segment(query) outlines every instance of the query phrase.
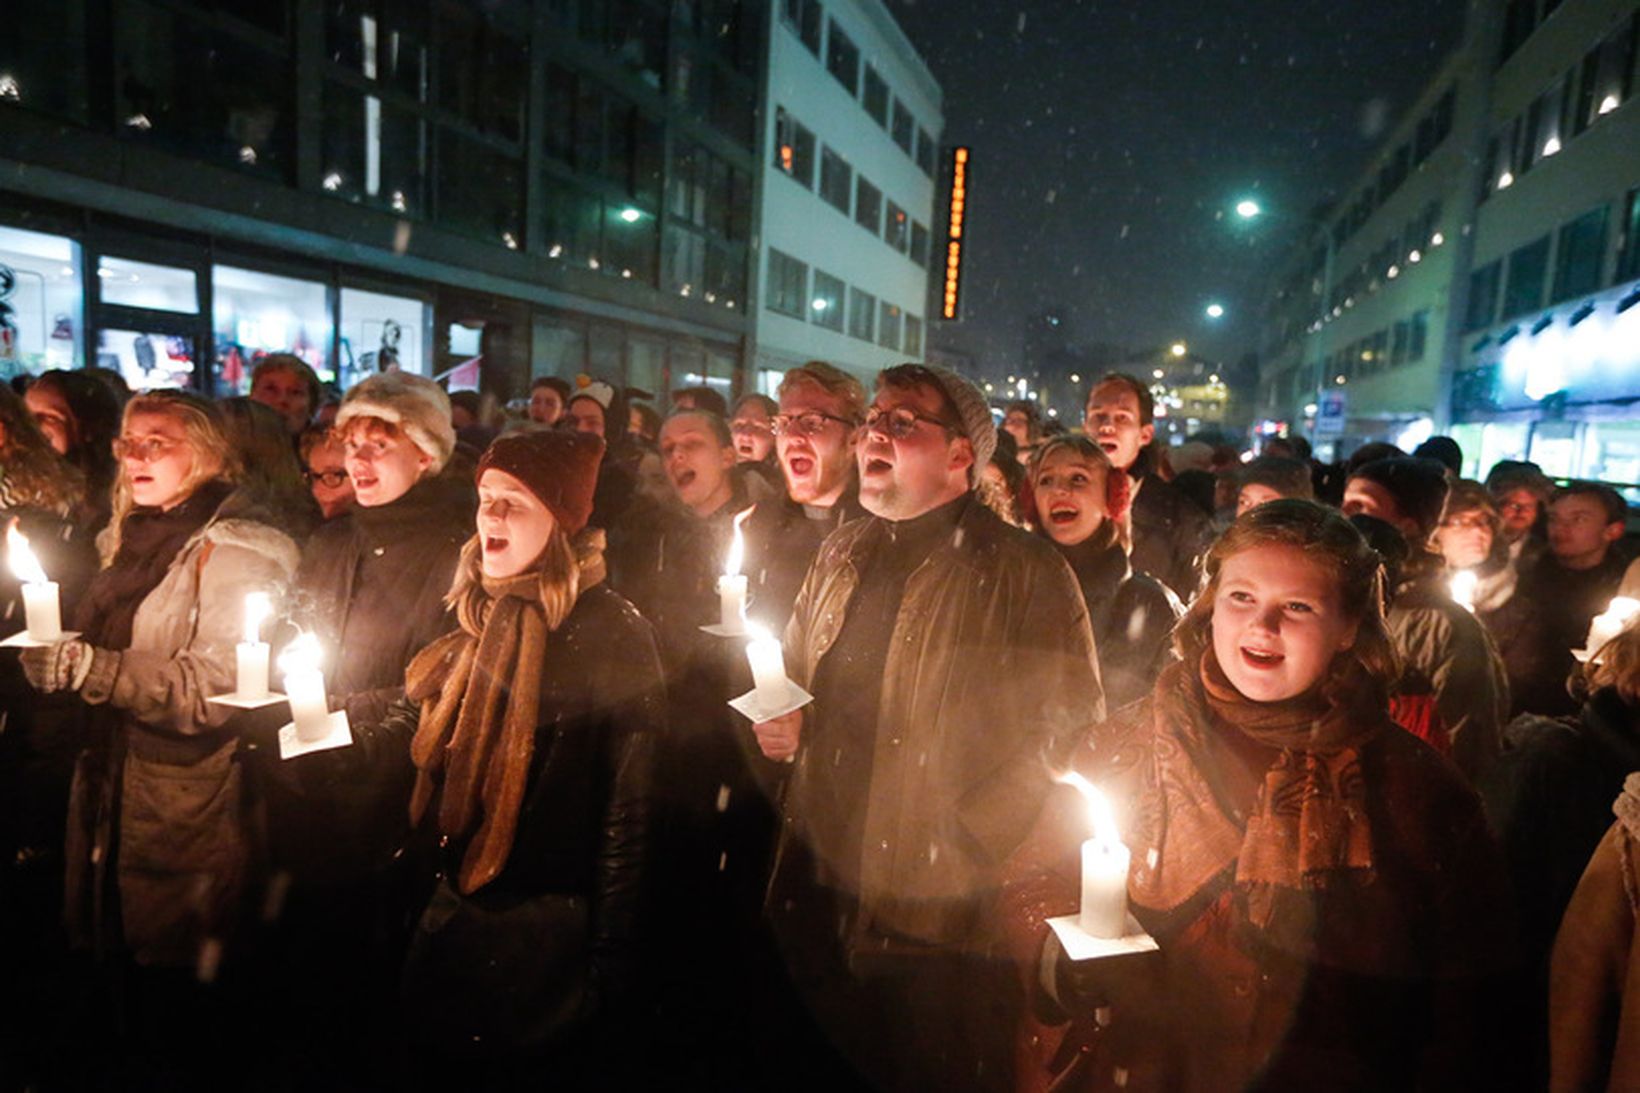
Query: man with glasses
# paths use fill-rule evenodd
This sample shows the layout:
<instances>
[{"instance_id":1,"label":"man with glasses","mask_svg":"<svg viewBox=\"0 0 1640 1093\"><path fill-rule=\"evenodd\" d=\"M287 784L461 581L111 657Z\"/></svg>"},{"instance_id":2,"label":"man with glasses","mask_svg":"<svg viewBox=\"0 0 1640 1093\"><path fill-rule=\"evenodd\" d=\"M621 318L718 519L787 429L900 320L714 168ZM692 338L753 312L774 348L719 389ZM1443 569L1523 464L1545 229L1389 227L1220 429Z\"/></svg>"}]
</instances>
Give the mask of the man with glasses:
<instances>
[{"instance_id":1,"label":"man with glasses","mask_svg":"<svg viewBox=\"0 0 1640 1093\"><path fill-rule=\"evenodd\" d=\"M784 493L775 500L760 502L744 526L752 618L776 634L783 632L798 591L825 537L848 521L865 514L858 501L855 467L855 451L859 424L865 411L865 391L858 379L823 361L812 361L786 372L779 388L779 407L770 422L775 434L775 452L784 480Z\"/></svg>"},{"instance_id":2,"label":"man with glasses","mask_svg":"<svg viewBox=\"0 0 1640 1093\"><path fill-rule=\"evenodd\" d=\"M1104 704L1088 617L1071 570L1048 542L1010 527L972 495L997 439L987 400L971 383L944 369L903 364L882 373L856 445L860 501L870 517L847 524L826 540L799 593L784 644L788 670L815 698L812 706L754 728L762 752L772 760L794 760L766 912L801 995L829 1041L874 1089L985 1089L1005 1073L1007 970L987 959L986 911L995 897L1001 865L1028 831L1077 730L1102 718Z\"/></svg>"}]
</instances>

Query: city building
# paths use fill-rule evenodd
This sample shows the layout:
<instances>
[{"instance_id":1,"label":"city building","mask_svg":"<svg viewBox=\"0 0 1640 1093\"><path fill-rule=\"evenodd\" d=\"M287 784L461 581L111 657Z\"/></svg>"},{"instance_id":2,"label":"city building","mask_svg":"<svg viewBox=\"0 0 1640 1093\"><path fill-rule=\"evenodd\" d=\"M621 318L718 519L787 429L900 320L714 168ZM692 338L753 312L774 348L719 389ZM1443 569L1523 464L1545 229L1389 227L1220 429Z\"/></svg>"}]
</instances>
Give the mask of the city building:
<instances>
[{"instance_id":1,"label":"city building","mask_svg":"<svg viewBox=\"0 0 1640 1093\"><path fill-rule=\"evenodd\" d=\"M1500 458L1531 458L1552 474L1640 482L1640 423L1629 424L1640 389L1640 207L1640 53L1635 0L1475 0L1462 43L1434 75L1407 116L1389 132L1354 184L1286 257L1266 298L1260 346L1259 433L1302 431L1313 437L1321 454L1341 455L1372 439L1412 446L1436 430L1453 434L1466 451L1466 472L1481 473Z\"/></svg>"},{"instance_id":2,"label":"city building","mask_svg":"<svg viewBox=\"0 0 1640 1093\"><path fill-rule=\"evenodd\" d=\"M943 130L942 91L881 0L778 0L766 72L766 154L761 173L763 288L754 328L759 386L769 391L786 369L810 359L825 359L870 380L881 367L925 357L930 259L944 256L932 246L939 141Z\"/></svg>"}]
</instances>

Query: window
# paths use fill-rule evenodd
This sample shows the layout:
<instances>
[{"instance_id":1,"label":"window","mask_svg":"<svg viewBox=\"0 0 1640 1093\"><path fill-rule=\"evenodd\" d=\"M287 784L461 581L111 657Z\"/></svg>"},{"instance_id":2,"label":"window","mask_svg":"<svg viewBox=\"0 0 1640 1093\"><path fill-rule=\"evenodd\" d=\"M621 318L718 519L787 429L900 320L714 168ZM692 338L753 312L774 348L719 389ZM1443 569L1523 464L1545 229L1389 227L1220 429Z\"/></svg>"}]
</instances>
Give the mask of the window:
<instances>
[{"instance_id":1,"label":"window","mask_svg":"<svg viewBox=\"0 0 1640 1093\"><path fill-rule=\"evenodd\" d=\"M251 361L263 353L292 352L302 358L324 381L335 379L327 360L331 343L327 285L319 281L306 281L218 264L212 271L215 358L211 389L217 397L245 394L250 389Z\"/></svg>"},{"instance_id":2,"label":"window","mask_svg":"<svg viewBox=\"0 0 1640 1093\"><path fill-rule=\"evenodd\" d=\"M833 19L828 25L828 37L826 59L828 71L847 89L851 96L857 94L860 56L858 48Z\"/></svg>"},{"instance_id":3,"label":"window","mask_svg":"<svg viewBox=\"0 0 1640 1093\"><path fill-rule=\"evenodd\" d=\"M1623 233L1623 246L1618 260L1615 282L1620 283L1640 277L1640 188L1629 192L1627 196Z\"/></svg>"},{"instance_id":4,"label":"window","mask_svg":"<svg viewBox=\"0 0 1640 1093\"><path fill-rule=\"evenodd\" d=\"M908 108L896 98L893 104L892 138L908 155L912 155L915 126L914 120Z\"/></svg>"},{"instance_id":5,"label":"window","mask_svg":"<svg viewBox=\"0 0 1640 1093\"><path fill-rule=\"evenodd\" d=\"M1581 132L1602 115L1609 113L1624 101L1630 93L1635 50L1636 18L1631 17L1585 56L1582 65L1573 131Z\"/></svg>"},{"instance_id":6,"label":"window","mask_svg":"<svg viewBox=\"0 0 1640 1093\"><path fill-rule=\"evenodd\" d=\"M1549 248L1549 237L1545 236L1512 252L1509 259L1504 291L1501 318L1506 320L1537 309L1542 305L1545 276L1547 272Z\"/></svg>"},{"instance_id":7,"label":"window","mask_svg":"<svg viewBox=\"0 0 1640 1093\"><path fill-rule=\"evenodd\" d=\"M923 353L923 323L921 318L908 313L905 317L903 351L906 357L912 360L921 360Z\"/></svg>"},{"instance_id":8,"label":"window","mask_svg":"<svg viewBox=\"0 0 1640 1093\"><path fill-rule=\"evenodd\" d=\"M338 324L342 351L338 386L345 390L395 360L403 371L428 375L425 336L430 318L428 305L419 299L389 295L344 286L340 291Z\"/></svg>"},{"instance_id":9,"label":"window","mask_svg":"<svg viewBox=\"0 0 1640 1093\"><path fill-rule=\"evenodd\" d=\"M1535 23L1535 11L1537 0L1509 0L1505 13L1499 65L1514 54L1532 33Z\"/></svg>"},{"instance_id":10,"label":"window","mask_svg":"<svg viewBox=\"0 0 1640 1093\"><path fill-rule=\"evenodd\" d=\"M858 176L856 185L855 218L857 222L875 235L881 235L882 193L862 176Z\"/></svg>"},{"instance_id":11,"label":"window","mask_svg":"<svg viewBox=\"0 0 1640 1093\"><path fill-rule=\"evenodd\" d=\"M1393 329L1391 348L1391 355L1389 363L1392 367L1404 364L1407 358L1409 331L1409 323L1405 321L1399 321L1394 324Z\"/></svg>"},{"instance_id":12,"label":"window","mask_svg":"<svg viewBox=\"0 0 1640 1093\"><path fill-rule=\"evenodd\" d=\"M873 66L868 63L865 67L863 102L866 112L881 126L887 130L889 123L889 91L886 83Z\"/></svg>"},{"instance_id":13,"label":"window","mask_svg":"<svg viewBox=\"0 0 1640 1093\"><path fill-rule=\"evenodd\" d=\"M776 135L774 159L774 166L787 174L806 188L812 189L814 184L814 166L816 143L813 133L800 124L783 109L778 107L776 117Z\"/></svg>"},{"instance_id":14,"label":"window","mask_svg":"<svg viewBox=\"0 0 1640 1093\"><path fill-rule=\"evenodd\" d=\"M1566 79L1562 77L1536 99L1529 108L1524 130L1525 147L1522 158L1526 166L1534 165L1559 152L1562 144L1561 121L1564 110Z\"/></svg>"},{"instance_id":15,"label":"window","mask_svg":"<svg viewBox=\"0 0 1640 1093\"><path fill-rule=\"evenodd\" d=\"M844 306L846 287L842 280L815 268L812 296L810 301L809 318L816 325L839 332L844 330Z\"/></svg>"},{"instance_id":16,"label":"window","mask_svg":"<svg viewBox=\"0 0 1640 1093\"><path fill-rule=\"evenodd\" d=\"M440 105L477 131L509 141L518 141L522 137L526 85L530 70L526 42L505 32L487 20L451 5L436 5L437 20L438 94ZM383 53L392 53L390 45Z\"/></svg>"},{"instance_id":17,"label":"window","mask_svg":"<svg viewBox=\"0 0 1640 1093\"><path fill-rule=\"evenodd\" d=\"M771 248L768 256L767 305L770 310L801 319L806 318L806 311L808 266L800 261Z\"/></svg>"},{"instance_id":18,"label":"window","mask_svg":"<svg viewBox=\"0 0 1640 1093\"><path fill-rule=\"evenodd\" d=\"M915 161L922 172L930 178L934 178L937 152L932 136L924 129L918 128L916 135Z\"/></svg>"},{"instance_id":19,"label":"window","mask_svg":"<svg viewBox=\"0 0 1640 1093\"><path fill-rule=\"evenodd\" d=\"M848 332L852 336L869 342L873 340L877 303L875 297L856 288L850 287L849 294Z\"/></svg>"},{"instance_id":20,"label":"window","mask_svg":"<svg viewBox=\"0 0 1640 1093\"><path fill-rule=\"evenodd\" d=\"M0 37L0 72L9 77L17 95L5 94L8 106L14 105L84 123L89 113L88 61L90 57L87 13L84 2L7 5L5 31Z\"/></svg>"},{"instance_id":21,"label":"window","mask_svg":"<svg viewBox=\"0 0 1640 1093\"><path fill-rule=\"evenodd\" d=\"M900 351L902 320L901 308L882 300L879 305L879 315L877 340L880 345L896 352Z\"/></svg>"},{"instance_id":22,"label":"window","mask_svg":"<svg viewBox=\"0 0 1640 1093\"><path fill-rule=\"evenodd\" d=\"M1555 272L1551 303L1586 295L1598 290L1603 284L1602 276L1607 234L1607 208L1602 206L1586 213L1561 227L1557 242Z\"/></svg>"},{"instance_id":23,"label":"window","mask_svg":"<svg viewBox=\"0 0 1640 1093\"><path fill-rule=\"evenodd\" d=\"M605 203L606 221L604 227L604 257L601 268L604 273L654 286L657 281L658 220L655 216L623 203Z\"/></svg>"},{"instance_id":24,"label":"window","mask_svg":"<svg viewBox=\"0 0 1640 1093\"><path fill-rule=\"evenodd\" d=\"M99 260L98 273L101 301L105 303L152 310L191 314L199 313L199 304L196 273L191 269L159 265L105 255Z\"/></svg>"},{"instance_id":25,"label":"window","mask_svg":"<svg viewBox=\"0 0 1640 1093\"><path fill-rule=\"evenodd\" d=\"M437 218L440 223L455 230L515 249L522 245L523 166L519 159L497 151L486 143L451 130L443 130L440 135L439 170L436 176Z\"/></svg>"},{"instance_id":26,"label":"window","mask_svg":"<svg viewBox=\"0 0 1640 1093\"><path fill-rule=\"evenodd\" d=\"M1500 281L1501 259L1472 272L1470 277L1466 316L1464 328L1465 332L1483 329L1491 325L1496 311Z\"/></svg>"},{"instance_id":27,"label":"window","mask_svg":"<svg viewBox=\"0 0 1640 1093\"><path fill-rule=\"evenodd\" d=\"M1429 313L1427 309L1415 312L1410 321L1409 343L1407 353L1408 363L1421 361L1424 357L1427 343Z\"/></svg>"},{"instance_id":28,"label":"window","mask_svg":"<svg viewBox=\"0 0 1640 1093\"><path fill-rule=\"evenodd\" d=\"M909 253L912 261L920 267L927 267L929 260L930 237L928 229L920 223L913 221L911 228Z\"/></svg>"},{"instance_id":29,"label":"window","mask_svg":"<svg viewBox=\"0 0 1640 1093\"><path fill-rule=\"evenodd\" d=\"M820 50L822 16L823 12L818 0L782 0L782 19L797 34L804 45L818 57Z\"/></svg>"},{"instance_id":30,"label":"window","mask_svg":"<svg viewBox=\"0 0 1640 1093\"><path fill-rule=\"evenodd\" d=\"M11 319L15 329L12 356L0 363L0 377L9 379L20 371L35 375L49 369L70 369L82 366L81 341L83 303L79 245L69 238L0 226L0 268L8 268L15 276L15 287L5 302L13 308Z\"/></svg>"},{"instance_id":31,"label":"window","mask_svg":"<svg viewBox=\"0 0 1640 1093\"><path fill-rule=\"evenodd\" d=\"M846 216L850 213L850 194L853 187L853 172L851 166L839 155L828 146L823 149L821 164L820 196Z\"/></svg>"},{"instance_id":32,"label":"window","mask_svg":"<svg viewBox=\"0 0 1640 1093\"><path fill-rule=\"evenodd\" d=\"M887 217L884 234L885 240L898 251L905 253L908 247L910 222L907 213L894 202L890 200L887 204Z\"/></svg>"}]
</instances>

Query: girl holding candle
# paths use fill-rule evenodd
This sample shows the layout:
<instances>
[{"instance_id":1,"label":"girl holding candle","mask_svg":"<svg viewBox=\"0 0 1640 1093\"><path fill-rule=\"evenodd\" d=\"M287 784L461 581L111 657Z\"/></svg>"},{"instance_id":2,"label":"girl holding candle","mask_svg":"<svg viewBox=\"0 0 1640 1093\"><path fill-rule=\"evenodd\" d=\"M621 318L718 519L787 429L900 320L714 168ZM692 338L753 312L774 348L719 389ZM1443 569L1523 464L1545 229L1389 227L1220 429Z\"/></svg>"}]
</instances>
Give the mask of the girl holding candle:
<instances>
[{"instance_id":1,"label":"girl holding candle","mask_svg":"<svg viewBox=\"0 0 1640 1093\"><path fill-rule=\"evenodd\" d=\"M485 1087L535 1074L570 1087L571 1054L607 1068L611 1061L591 1051L592 1038L632 980L636 918L646 855L651 756L664 722L664 683L651 627L604 581L603 533L587 526L603 444L597 437L565 431L510 434L493 443L479 463L477 532L464 547L450 598L460 627L419 653L406 673L407 697L368 742L409 739L416 777L408 814L435 850L438 878L409 950L402 978L412 1041L426 1058L418 1072L446 1088Z\"/></svg>"},{"instance_id":2,"label":"girl holding candle","mask_svg":"<svg viewBox=\"0 0 1640 1093\"><path fill-rule=\"evenodd\" d=\"M99 541L103 563L67 624L82 637L22 654L23 667L36 691L75 696L70 712L87 720L91 745L76 766L69 820L66 916L74 939L123 962L134 1005L177 1010L167 1018L177 1035L208 1035L214 1010L204 987L231 946L253 859L234 711L206 701L233 688L247 593L288 583L297 563L296 545L236 485L238 472L218 408L190 392L162 391L132 398L114 449L120 461L111 522ZM202 1022L186 1034L190 1017Z\"/></svg>"},{"instance_id":3,"label":"girl holding candle","mask_svg":"<svg viewBox=\"0 0 1640 1093\"><path fill-rule=\"evenodd\" d=\"M1453 766L1389 720L1387 692L1398 675L1383 617L1378 559L1338 513L1306 501L1281 499L1241 516L1208 553L1207 586L1177 628L1178 662L1163 671L1151 696L1093 730L1074 758L1075 769L1113 797L1118 830L1132 856L1128 887L1132 913L1161 946L1159 954L1074 964L1045 927L1046 918L1078 912L1080 847L1090 833L1086 807L1069 790L1058 791L1008 872L1002 898L1004 929L1034 1003L1018 1056L1020 1089L1072 1089L1399 1088L1490 1088L1513 1059L1499 1005L1513 956L1501 864L1477 801Z\"/></svg>"}]
</instances>

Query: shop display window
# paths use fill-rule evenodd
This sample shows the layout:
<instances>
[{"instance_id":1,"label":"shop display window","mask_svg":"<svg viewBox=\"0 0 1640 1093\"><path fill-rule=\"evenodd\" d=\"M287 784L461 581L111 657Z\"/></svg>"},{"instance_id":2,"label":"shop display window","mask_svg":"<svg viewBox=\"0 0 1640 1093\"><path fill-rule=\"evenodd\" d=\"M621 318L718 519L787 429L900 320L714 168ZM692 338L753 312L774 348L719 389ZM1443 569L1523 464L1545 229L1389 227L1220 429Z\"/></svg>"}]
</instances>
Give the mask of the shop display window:
<instances>
[{"instance_id":1,"label":"shop display window","mask_svg":"<svg viewBox=\"0 0 1640 1093\"><path fill-rule=\"evenodd\" d=\"M69 238L0 226L0 380L22 373L35 374L51 369L80 367L83 303L79 245Z\"/></svg>"},{"instance_id":2,"label":"shop display window","mask_svg":"<svg viewBox=\"0 0 1640 1093\"><path fill-rule=\"evenodd\" d=\"M221 265L213 267L213 324L216 356L212 376L214 390L218 397L247 393L256 362L271 352L289 352L305 360L326 383L336 379L328 360L331 334L326 287L322 282L303 280Z\"/></svg>"},{"instance_id":3,"label":"shop display window","mask_svg":"<svg viewBox=\"0 0 1640 1093\"><path fill-rule=\"evenodd\" d=\"M192 315L199 313L199 297L196 273L191 269L161 265L105 255L100 259L97 272L100 282L100 298L103 303L150 310Z\"/></svg>"},{"instance_id":4,"label":"shop display window","mask_svg":"<svg viewBox=\"0 0 1640 1093\"><path fill-rule=\"evenodd\" d=\"M340 292L340 338L339 387L344 391L371 374L395 369L425 375L429 371L424 336L429 305L418 299L343 287Z\"/></svg>"},{"instance_id":5,"label":"shop display window","mask_svg":"<svg viewBox=\"0 0 1640 1093\"><path fill-rule=\"evenodd\" d=\"M186 388L191 386L197 359L197 348L192 338L164 333L138 330L102 329L98 335L97 365L119 372L133 391L167 388Z\"/></svg>"}]
</instances>

